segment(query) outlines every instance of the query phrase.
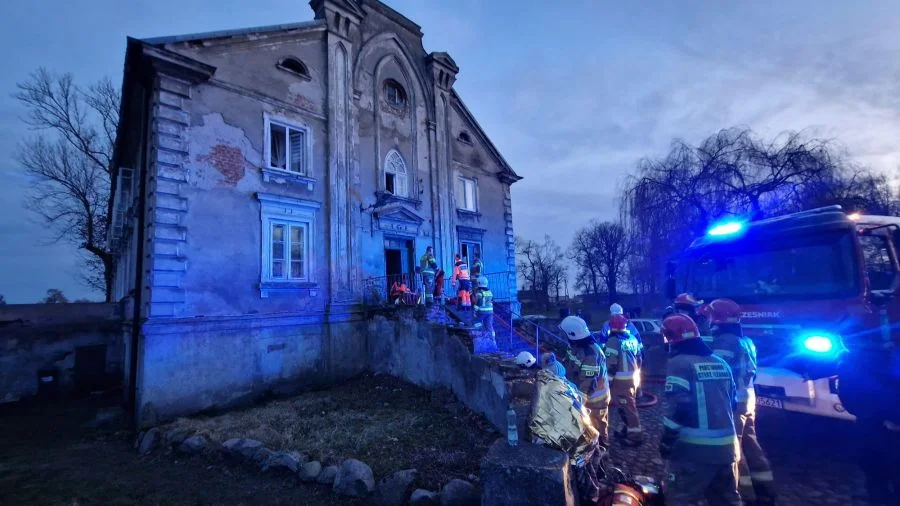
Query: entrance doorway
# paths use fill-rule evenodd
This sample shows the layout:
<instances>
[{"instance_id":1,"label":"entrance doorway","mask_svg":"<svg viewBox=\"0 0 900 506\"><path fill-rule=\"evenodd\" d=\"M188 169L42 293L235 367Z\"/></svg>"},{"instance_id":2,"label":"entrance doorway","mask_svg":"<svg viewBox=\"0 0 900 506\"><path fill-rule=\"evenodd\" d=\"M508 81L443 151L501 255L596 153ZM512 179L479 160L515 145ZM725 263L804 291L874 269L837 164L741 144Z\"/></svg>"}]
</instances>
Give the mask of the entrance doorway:
<instances>
[{"instance_id":1,"label":"entrance doorway","mask_svg":"<svg viewBox=\"0 0 900 506\"><path fill-rule=\"evenodd\" d=\"M411 289L415 289L414 281L414 248L412 240L386 238L384 242L385 258L385 274L387 278L388 291L395 280L406 284Z\"/></svg>"},{"instance_id":2,"label":"entrance doorway","mask_svg":"<svg viewBox=\"0 0 900 506\"><path fill-rule=\"evenodd\" d=\"M475 255L481 256L481 244L477 242L467 241L460 241L460 252L462 257L468 261L469 268L471 269L475 261Z\"/></svg>"}]
</instances>

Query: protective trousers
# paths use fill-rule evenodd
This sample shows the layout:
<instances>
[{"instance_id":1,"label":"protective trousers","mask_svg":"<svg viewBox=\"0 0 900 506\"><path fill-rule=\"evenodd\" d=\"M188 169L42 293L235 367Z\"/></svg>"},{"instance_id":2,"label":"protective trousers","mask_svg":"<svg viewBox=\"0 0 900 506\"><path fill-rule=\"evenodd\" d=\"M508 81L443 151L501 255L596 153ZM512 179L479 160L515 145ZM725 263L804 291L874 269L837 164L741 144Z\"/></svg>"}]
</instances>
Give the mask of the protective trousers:
<instances>
[{"instance_id":1,"label":"protective trousers","mask_svg":"<svg viewBox=\"0 0 900 506\"><path fill-rule=\"evenodd\" d=\"M671 459L668 464L664 495L667 506L686 506L693 505L698 499L705 497L709 505L722 506L742 506L741 498L737 491L738 479L738 471L736 462L729 464L716 464L680 459Z\"/></svg>"},{"instance_id":2,"label":"protective trousers","mask_svg":"<svg viewBox=\"0 0 900 506\"><path fill-rule=\"evenodd\" d=\"M424 299L426 304L432 304L434 300L435 272L424 271L422 274L423 283Z\"/></svg>"},{"instance_id":3,"label":"protective trousers","mask_svg":"<svg viewBox=\"0 0 900 506\"><path fill-rule=\"evenodd\" d=\"M467 310L471 308L471 291L472 285L471 280L459 280L459 286L457 294L458 298L458 304L459 308L463 310Z\"/></svg>"},{"instance_id":4,"label":"protective trousers","mask_svg":"<svg viewBox=\"0 0 900 506\"><path fill-rule=\"evenodd\" d=\"M738 464L739 468L739 489L741 497L746 503L755 502L762 505L770 505L775 503L774 479L770 464L758 440L756 432L754 407L744 402L740 402L734 417L736 432L741 449L741 458Z\"/></svg>"},{"instance_id":5,"label":"protective trousers","mask_svg":"<svg viewBox=\"0 0 900 506\"><path fill-rule=\"evenodd\" d=\"M627 440L634 442L639 442L643 441L643 435L636 403L636 387L633 378L623 379L616 378L612 380L612 396L625 425L626 428Z\"/></svg>"},{"instance_id":6,"label":"protective trousers","mask_svg":"<svg viewBox=\"0 0 900 506\"><path fill-rule=\"evenodd\" d=\"M593 425L599 432L599 444L605 448L610 448L608 429L609 421L609 399L607 398L605 402L594 404L587 404L587 406L590 411L590 418Z\"/></svg>"},{"instance_id":7,"label":"protective trousers","mask_svg":"<svg viewBox=\"0 0 900 506\"><path fill-rule=\"evenodd\" d=\"M494 315L492 311L479 311L479 321L482 325L482 329L487 333L486 337L495 338L495 334L493 322L494 318Z\"/></svg>"}]
</instances>

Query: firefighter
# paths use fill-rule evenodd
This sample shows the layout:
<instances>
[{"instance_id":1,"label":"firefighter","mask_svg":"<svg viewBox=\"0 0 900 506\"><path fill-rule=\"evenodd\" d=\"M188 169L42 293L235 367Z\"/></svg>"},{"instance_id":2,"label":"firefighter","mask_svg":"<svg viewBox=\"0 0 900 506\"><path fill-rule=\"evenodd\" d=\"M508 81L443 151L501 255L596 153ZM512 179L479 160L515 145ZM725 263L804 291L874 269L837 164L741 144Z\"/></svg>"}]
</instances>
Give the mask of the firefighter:
<instances>
[{"instance_id":1,"label":"firefighter","mask_svg":"<svg viewBox=\"0 0 900 506\"><path fill-rule=\"evenodd\" d=\"M675 298L673 305L675 312L689 316L695 323L704 339L707 343L711 342L709 325L708 320L701 310L703 307L703 301L697 299L692 295L688 293L682 293Z\"/></svg>"},{"instance_id":2,"label":"firefighter","mask_svg":"<svg viewBox=\"0 0 900 506\"><path fill-rule=\"evenodd\" d=\"M474 253L474 263L472 267L472 276L476 278L476 279L484 274L484 266L479 253Z\"/></svg>"},{"instance_id":3,"label":"firefighter","mask_svg":"<svg viewBox=\"0 0 900 506\"><path fill-rule=\"evenodd\" d=\"M582 319L575 316L570 316L563 319L559 326L568 338L571 346L567 353L565 368L567 377L579 390L585 394L585 405L590 411L590 416L592 423L599 433L599 445L605 448L609 448L608 426L608 412L610 396L605 357L600 347L590 339L591 333L586 323Z\"/></svg>"},{"instance_id":4,"label":"firefighter","mask_svg":"<svg viewBox=\"0 0 900 506\"><path fill-rule=\"evenodd\" d=\"M474 307L478 323L491 338L495 340L495 333L493 323L493 295L488 286L488 278L484 276L477 277L477 287L475 292Z\"/></svg>"},{"instance_id":5,"label":"firefighter","mask_svg":"<svg viewBox=\"0 0 900 506\"><path fill-rule=\"evenodd\" d=\"M643 348L642 340L639 332L632 322L626 320L627 322L627 329L631 336L635 338L641 346ZM611 318L617 315L621 315L624 316L624 311L621 305L616 302L609 307ZM610 323L609 319L604 325L600 332L604 340L609 339Z\"/></svg>"},{"instance_id":6,"label":"firefighter","mask_svg":"<svg viewBox=\"0 0 900 506\"><path fill-rule=\"evenodd\" d=\"M624 440L628 446L637 446L643 442L643 435L636 403L637 388L640 383L640 372L638 358L640 349L638 341L627 331L628 321L624 316L618 314L611 317L610 322L609 338L606 343L605 352L609 377L612 384L611 388L612 398L623 421L623 430L615 435Z\"/></svg>"},{"instance_id":7,"label":"firefighter","mask_svg":"<svg viewBox=\"0 0 900 506\"><path fill-rule=\"evenodd\" d=\"M757 438L755 422L755 393L753 384L757 370L757 357L755 345L749 337L744 336L740 322L741 310L738 304L728 299L715 299L707 307L713 340L713 353L725 360L731 368L736 388L737 407L734 417L736 434L741 448L741 458L739 462L739 491L746 504L775 504L774 480L770 464Z\"/></svg>"},{"instance_id":8,"label":"firefighter","mask_svg":"<svg viewBox=\"0 0 900 506\"><path fill-rule=\"evenodd\" d=\"M455 257L454 271L452 278L452 285L457 288L457 305L460 310L467 311L471 308L471 280L467 261L458 254Z\"/></svg>"},{"instance_id":9,"label":"firefighter","mask_svg":"<svg viewBox=\"0 0 900 506\"><path fill-rule=\"evenodd\" d=\"M424 297L426 305L432 304L434 300L434 296L435 274L438 267L436 260L433 254L433 246L428 246L425 253L420 260L420 269L422 274Z\"/></svg>"},{"instance_id":10,"label":"firefighter","mask_svg":"<svg viewBox=\"0 0 900 506\"><path fill-rule=\"evenodd\" d=\"M736 405L735 386L730 369L725 361L715 355L701 338L696 324L686 315L675 314L663 321L663 334L670 346L670 353L667 361L664 403L663 433L659 447L660 455L667 460L666 503L671 506L684 506L705 498L710 505L742 505L738 489L738 445L733 416Z\"/></svg>"}]
</instances>

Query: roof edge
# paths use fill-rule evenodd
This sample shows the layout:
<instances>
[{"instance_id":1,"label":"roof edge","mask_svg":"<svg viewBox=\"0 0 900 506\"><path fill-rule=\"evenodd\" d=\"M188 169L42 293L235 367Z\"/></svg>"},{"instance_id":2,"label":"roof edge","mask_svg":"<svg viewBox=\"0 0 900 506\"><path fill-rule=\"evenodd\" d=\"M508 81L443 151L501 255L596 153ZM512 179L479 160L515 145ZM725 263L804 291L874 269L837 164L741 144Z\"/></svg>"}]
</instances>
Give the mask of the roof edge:
<instances>
[{"instance_id":1,"label":"roof edge","mask_svg":"<svg viewBox=\"0 0 900 506\"><path fill-rule=\"evenodd\" d=\"M455 104L458 104L460 111L463 115L475 128L480 136L487 146L489 151L499 160L502 171L502 178L506 179L509 184L519 181L523 178L516 173L502 155L481 126L467 107L455 89L451 89L451 93Z\"/></svg>"},{"instance_id":2,"label":"roof edge","mask_svg":"<svg viewBox=\"0 0 900 506\"><path fill-rule=\"evenodd\" d=\"M201 40L206 40L224 38L247 36L257 34L273 33L325 27L325 21L320 19L295 23L261 26L237 29L232 29L168 36L155 37L140 39L145 44L156 46Z\"/></svg>"}]
</instances>

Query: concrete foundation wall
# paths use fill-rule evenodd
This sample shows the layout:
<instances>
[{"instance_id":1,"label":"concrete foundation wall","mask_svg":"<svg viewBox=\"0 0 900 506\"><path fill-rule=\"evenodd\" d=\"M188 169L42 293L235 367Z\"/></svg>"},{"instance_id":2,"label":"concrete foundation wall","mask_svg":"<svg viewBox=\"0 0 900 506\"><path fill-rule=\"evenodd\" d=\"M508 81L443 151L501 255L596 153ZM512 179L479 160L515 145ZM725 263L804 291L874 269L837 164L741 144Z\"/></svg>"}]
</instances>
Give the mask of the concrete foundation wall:
<instances>
[{"instance_id":1,"label":"concrete foundation wall","mask_svg":"<svg viewBox=\"0 0 900 506\"><path fill-rule=\"evenodd\" d=\"M43 387L47 393L67 393L79 386L89 389L116 383L121 380L123 362L122 327L118 319L116 306L111 304L0 305L0 403L11 402L37 395ZM52 379L42 383L39 376ZM103 362L98 367L95 361Z\"/></svg>"},{"instance_id":2,"label":"concrete foundation wall","mask_svg":"<svg viewBox=\"0 0 900 506\"><path fill-rule=\"evenodd\" d=\"M464 405L484 416L499 431L506 433L506 414L510 401L510 394L502 372L496 362L491 362L480 356L474 356L466 346L456 337L449 335L446 327L436 326L416 318L412 312L400 312L389 316L377 315L368 321L368 350L370 367L373 372L390 374L427 389L449 388Z\"/></svg>"},{"instance_id":3,"label":"concrete foundation wall","mask_svg":"<svg viewBox=\"0 0 900 506\"><path fill-rule=\"evenodd\" d=\"M206 410L227 408L251 403L271 394L289 394L303 389L324 386L359 375L366 370L368 362L366 351L366 325L358 318L322 323L324 315L302 315L256 316L160 321L144 324L140 351L140 366L138 388L138 400L140 423L145 426Z\"/></svg>"}]
</instances>

